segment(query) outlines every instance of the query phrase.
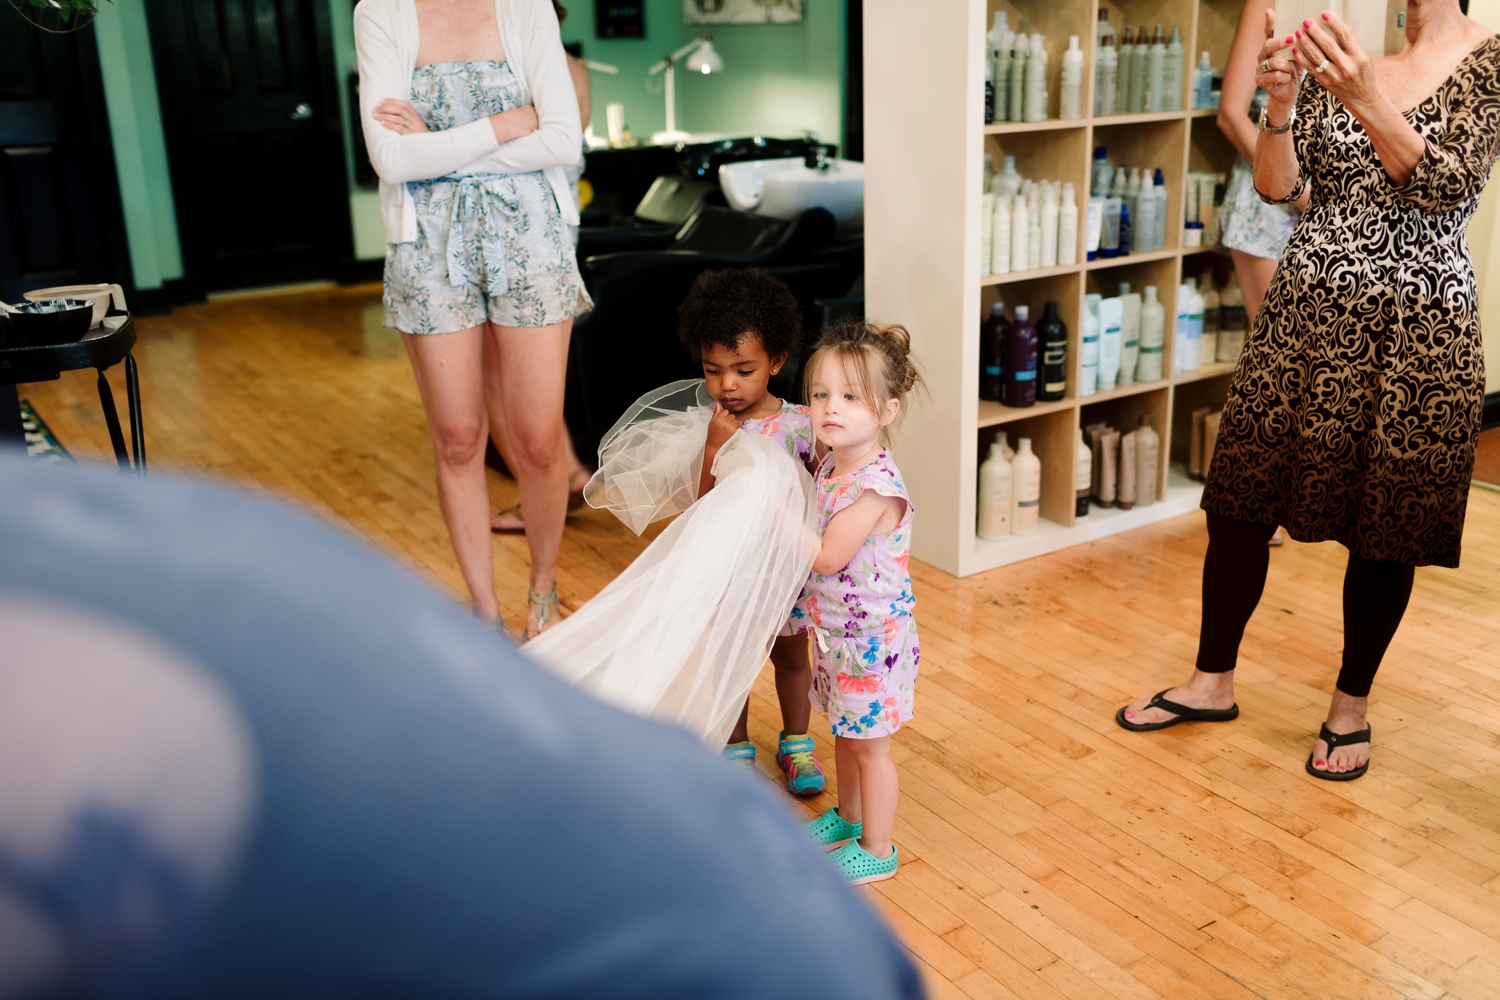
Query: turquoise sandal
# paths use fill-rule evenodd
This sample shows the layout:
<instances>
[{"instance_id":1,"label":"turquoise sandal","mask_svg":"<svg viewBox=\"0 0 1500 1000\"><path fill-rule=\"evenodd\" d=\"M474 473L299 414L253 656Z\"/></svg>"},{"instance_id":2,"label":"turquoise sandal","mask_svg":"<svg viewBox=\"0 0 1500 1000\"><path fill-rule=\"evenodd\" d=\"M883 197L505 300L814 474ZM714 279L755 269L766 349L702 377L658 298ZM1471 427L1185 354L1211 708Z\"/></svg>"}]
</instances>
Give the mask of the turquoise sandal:
<instances>
[{"instance_id":1,"label":"turquoise sandal","mask_svg":"<svg viewBox=\"0 0 1500 1000\"><path fill-rule=\"evenodd\" d=\"M856 840L848 842L829 857L852 886L893 878L896 874L898 866L898 850L893 843L890 856L882 860L864 850Z\"/></svg>"},{"instance_id":2,"label":"turquoise sandal","mask_svg":"<svg viewBox=\"0 0 1500 1000\"><path fill-rule=\"evenodd\" d=\"M836 808L831 808L819 817L805 824L804 829L810 837L815 845L827 850L832 850L839 845L857 838L862 834L862 824L850 824L839 815Z\"/></svg>"}]
</instances>

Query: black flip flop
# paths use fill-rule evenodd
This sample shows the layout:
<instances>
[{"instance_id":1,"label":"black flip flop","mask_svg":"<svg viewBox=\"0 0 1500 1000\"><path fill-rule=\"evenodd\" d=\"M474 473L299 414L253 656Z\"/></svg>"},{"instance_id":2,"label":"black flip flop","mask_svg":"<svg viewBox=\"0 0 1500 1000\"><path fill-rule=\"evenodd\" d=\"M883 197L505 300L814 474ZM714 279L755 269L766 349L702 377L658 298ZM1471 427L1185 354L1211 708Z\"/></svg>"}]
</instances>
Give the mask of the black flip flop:
<instances>
[{"instance_id":1,"label":"black flip flop","mask_svg":"<svg viewBox=\"0 0 1500 1000\"><path fill-rule=\"evenodd\" d=\"M1371 741L1371 730L1368 726L1363 730L1348 734L1334 734L1324 723L1320 728L1319 738L1326 742L1330 756L1335 746L1348 745ZM1316 769L1313 765L1314 752L1310 752L1305 765L1308 773L1316 778L1329 781L1349 781L1363 776L1369 768L1369 760L1359 767L1350 771L1336 772Z\"/></svg>"},{"instance_id":2,"label":"black flip flop","mask_svg":"<svg viewBox=\"0 0 1500 1000\"><path fill-rule=\"evenodd\" d=\"M1128 721L1125 716L1128 706L1119 709L1115 717L1118 724L1124 729L1135 732L1144 732L1160 730L1185 722L1221 722L1234 720L1239 716L1239 710L1237 704L1225 710L1203 709L1193 708L1165 699L1165 690L1154 695L1144 708L1159 708L1165 711L1175 713L1177 717L1163 722L1140 724Z\"/></svg>"}]
</instances>

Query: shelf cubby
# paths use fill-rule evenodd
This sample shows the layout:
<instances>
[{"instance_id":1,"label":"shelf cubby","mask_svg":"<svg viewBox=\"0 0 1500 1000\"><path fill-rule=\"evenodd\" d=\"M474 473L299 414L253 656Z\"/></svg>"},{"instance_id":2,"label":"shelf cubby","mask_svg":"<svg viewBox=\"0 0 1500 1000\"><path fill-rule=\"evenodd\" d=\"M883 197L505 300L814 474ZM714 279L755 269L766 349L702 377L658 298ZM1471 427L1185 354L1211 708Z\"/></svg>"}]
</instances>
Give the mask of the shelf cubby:
<instances>
[{"instance_id":1,"label":"shelf cubby","mask_svg":"<svg viewBox=\"0 0 1500 1000\"><path fill-rule=\"evenodd\" d=\"M905 323L928 382L929 396L913 401L894 447L918 513L913 554L958 576L978 572L1196 510L1202 488L1167 460L1179 448L1178 407L1226 394L1234 365L1216 364L1173 374L1173 349L1178 285L1210 268L1223 285L1229 264L1209 247L1183 248L1184 180L1188 171L1226 172L1233 166L1234 148L1219 134L1212 110L1190 110L1191 71L1201 50L1222 68L1238 18L1239 0L980 0L924 7L923 18L911 18L909 0L866 0L863 17L866 65L922 65L921 74L874 74L866 80L866 312L874 320ZM1162 250L1086 262L1081 245L1075 265L981 277L978 257L982 154L1014 155L1024 177L1072 182L1078 195L1081 243L1093 149L1103 144L1112 163L1162 170L1169 194ZM1017 410L977 399L979 324L996 298L1040 311L1043 302L1054 299L1069 330L1069 377L1066 399ZM1115 295L1122 280L1136 291L1154 283L1165 312L1163 380L1113 388L1086 398L1077 397L1084 295ZM1180 27L1185 50L1181 110L1091 118L1097 16L1102 5L1118 33L1126 23ZM1162 440L1161 501L1148 507L1073 514L1072 481L1078 428L1102 417L1125 431L1147 412ZM994 434L1002 430L1011 438L1029 435L1043 464L1042 525L1036 534L991 542L976 537L977 469ZM998 10L1007 10L1012 29L1046 35L1049 60L1048 121L983 124L984 35ZM1069 34L1078 34L1085 53L1081 120L1057 120L1061 61Z\"/></svg>"}]
</instances>

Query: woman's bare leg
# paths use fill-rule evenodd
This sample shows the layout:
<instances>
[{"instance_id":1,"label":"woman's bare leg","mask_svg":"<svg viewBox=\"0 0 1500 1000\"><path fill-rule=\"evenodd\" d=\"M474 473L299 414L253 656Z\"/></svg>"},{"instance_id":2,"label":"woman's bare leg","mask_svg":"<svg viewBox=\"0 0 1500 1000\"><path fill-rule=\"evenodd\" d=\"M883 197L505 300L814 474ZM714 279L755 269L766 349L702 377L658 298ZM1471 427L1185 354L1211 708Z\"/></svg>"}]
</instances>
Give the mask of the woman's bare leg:
<instances>
[{"instance_id":1,"label":"woman's bare leg","mask_svg":"<svg viewBox=\"0 0 1500 1000\"><path fill-rule=\"evenodd\" d=\"M438 335L402 335L424 406L435 457L437 488L441 511L476 613L485 620L493 620L498 613L494 592L492 544L489 529L489 502L484 465L484 445L487 433L483 384L478 374L482 361L484 327L477 327L455 333Z\"/></svg>"},{"instance_id":2,"label":"woman's bare leg","mask_svg":"<svg viewBox=\"0 0 1500 1000\"><path fill-rule=\"evenodd\" d=\"M1241 251L1231 249L1231 256L1243 295L1247 321L1247 329L1252 327L1257 313L1266 295L1272 278L1278 264L1277 260L1257 257Z\"/></svg>"},{"instance_id":3,"label":"woman's bare leg","mask_svg":"<svg viewBox=\"0 0 1500 1000\"><path fill-rule=\"evenodd\" d=\"M514 446L511 442L505 423L504 408L501 404L502 393L498 357L493 338L486 340L485 371L485 393L490 435L513 477L519 481ZM578 493L587 482L590 472L578 459L570 437L564 428L563 440L568 471L568 486L570 493ZM492 529L504 531L524 531L525 524L519 506L496 512L491 523Z\"/></svg>"},{"instance_id":4,"label":"woman's bare leg","mask_svg":"<svg viewBox=\"0 0 1500 1000\"><path fill-rule=\"evenodd\" d=\"M567 352L572 321L536 328L489 327L495 350L496 387L505 430L502 436L512 454L505 456L516 474L531 557L530 588L537 593L547 595L556 583L556 565L566 513L568 482L566 438L562 415ZM527 637L538 634L534 607L528 611ZM549 624L558 620L554 609Z\"/></svg>"}]
</instances>

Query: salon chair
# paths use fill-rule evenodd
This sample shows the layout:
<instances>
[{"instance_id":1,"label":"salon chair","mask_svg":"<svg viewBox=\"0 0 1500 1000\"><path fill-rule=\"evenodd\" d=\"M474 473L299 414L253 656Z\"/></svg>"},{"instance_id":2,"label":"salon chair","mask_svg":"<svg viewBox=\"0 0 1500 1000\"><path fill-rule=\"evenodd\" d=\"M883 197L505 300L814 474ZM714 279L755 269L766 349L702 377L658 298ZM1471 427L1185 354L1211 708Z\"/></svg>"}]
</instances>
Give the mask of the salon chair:
<instances>
[{"instance_id":1,"label":"salon chair","mask_svg":"<svg viewBox=\"0 0 1500 1000\"><path fill-rule=\"evenodd\" d=\"M708 206L688 222L668 249L654 252L608 254L587 259L583 271L596 307L575 321L571 344L565 415L580 455L592 454L602 436L634 401L649 390L677 379L701 377L701 367L679 343L676 332L677 309L695 278L708 269L759 266L786 283L803 310L805 328L814 340L821 327L822 312L813 305L818 299L843 295L863 272L863 241L834 241L834 218L823 209L811 209L790 220L773 220ZM793 385L791 398L801 398Z\"/></svg>"}]
</instances>

